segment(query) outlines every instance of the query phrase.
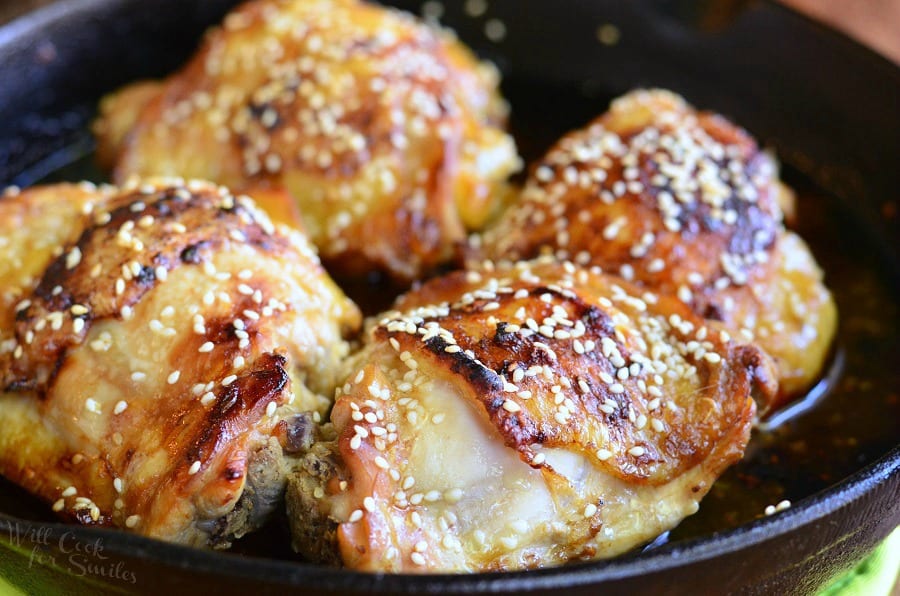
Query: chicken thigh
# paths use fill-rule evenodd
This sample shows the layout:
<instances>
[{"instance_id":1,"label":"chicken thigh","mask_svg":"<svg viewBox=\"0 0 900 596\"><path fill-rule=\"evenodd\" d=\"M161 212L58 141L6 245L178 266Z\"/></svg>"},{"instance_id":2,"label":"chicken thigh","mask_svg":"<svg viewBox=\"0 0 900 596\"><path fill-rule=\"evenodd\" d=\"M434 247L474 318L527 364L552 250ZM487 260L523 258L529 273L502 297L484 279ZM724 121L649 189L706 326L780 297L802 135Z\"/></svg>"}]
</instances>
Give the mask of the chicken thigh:
<instances>
[{"instance_id":1,"label":"chicken thigh","mask_svg":"<svg viewBox=\"0 0 900 596\"><path fill-rule=\"evenodd\" d=\"M776 390L772 361L757 347L735 343L713 323L708 325L677 300L652 294L617 278L549 260L453 272L401 297L394 312L385 313L369 331L364 349L351 360L346 381L338 390L330 422L308 437L306 454L289 481L287 500L295 547L310 558L364 570L396 572L481 571L539 567L577 559L607 558L646 542L692 513L717 477L744 453L756 409L754 398L766 405Z\"/></svg>"},{"instance_id":2,"label":"chicken thigh","mask_svg":"<svg viewBox=\"0 0 900 596\"><path fill-rule=\"evenodd\" d=\"M36 188L0 198L0 236L3 240L0 276L4 287L0 349L0 473L48 502L59 515L86 524L114 526L180 543L220 547L260 525L283 497L292 428L307 418L317 418L328 412L339 362L350 350L344 337L357 330L361 318L356 308L326 276L311 246L300 233L274 225L250 200L208 183L159 180L123 188L63 185Z\"/></svg>"},{"instance_id":3,"label":"chicken thigh","mask_svg":"<svg viewBox=\"0 0 900 596\"><path fill-rule=\"evenodd\" d=\"M119 182L131 175L174 175L204 178L245 191L261 187L285 189L299 205L306 229L332 272L356 277L379 269L404 282L414 279L450 258L469 231L480 229L504 203L507 176L520 166L513 141L501 128L507 107L499 95L497 70L479 61L459 42L401 12L353 0L257 0L238 7L206 39L198 54L180 71L159 84L141 83L104 100L96 128L101 156L106 156Z\"/></svg>"},{"instance_id":4,"label":"chicken thigh","mask_svg":"<svg viewBox=\"0 0 900 596\"><path fill-rule=\"evenodd\" d=\"M790 207L792 193L778 181L776 162L759 148L749 134L714 113L698 112L673 93L657 90L633 92L614 101L609 111L583 129L564 136L531 171L521 198L476 242L478 258L518 260L544 254L602 268L657 292L675 295L702 317L722 322L731 334L743 341L756 340L778 363L781 402L807 389L820 374L834 335L837 315L833 299L823 283L823 274L803 240L782 226L782 204Z\"/></svg>"}]
</instances>

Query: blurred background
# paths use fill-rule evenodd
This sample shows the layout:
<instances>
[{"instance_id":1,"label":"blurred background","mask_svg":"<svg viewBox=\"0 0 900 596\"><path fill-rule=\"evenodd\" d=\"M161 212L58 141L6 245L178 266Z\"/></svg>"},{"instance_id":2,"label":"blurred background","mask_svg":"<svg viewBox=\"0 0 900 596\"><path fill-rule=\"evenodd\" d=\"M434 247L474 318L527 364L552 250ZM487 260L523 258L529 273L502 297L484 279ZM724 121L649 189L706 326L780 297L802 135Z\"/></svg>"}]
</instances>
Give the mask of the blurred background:
<instances>
[{"instance_id":1,"label":"blurred background","mask_svg":"<svg viewBox=\"0 0 900 596\"><path fill-rule=\"evenodd\" d=\"M869 46L900 65L900 0L780 0L785 4L793 7L807 14L813 18L840 30L864 44ZM53 2L55 0L0 0L0 24L36 8ZM755 0L715 0L725 11L729 12ZM664 3L673 0L659 0Z\"/></svg>"}]
</instances>

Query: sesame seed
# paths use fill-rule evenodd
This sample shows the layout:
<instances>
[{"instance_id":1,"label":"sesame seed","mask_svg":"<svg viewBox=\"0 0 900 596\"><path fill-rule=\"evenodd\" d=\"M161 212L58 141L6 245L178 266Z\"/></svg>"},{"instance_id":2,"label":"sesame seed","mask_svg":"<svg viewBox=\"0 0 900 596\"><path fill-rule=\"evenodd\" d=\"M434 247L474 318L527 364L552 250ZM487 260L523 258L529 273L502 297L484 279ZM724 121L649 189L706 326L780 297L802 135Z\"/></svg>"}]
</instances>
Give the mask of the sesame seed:
<instances>
[{"instance_id":1,"label":"sesame seed","mask_svg":"<svg viewBox=\"0 0 900 596\"><path fill-rule=\"evenodd\" d=\"M635 457L639 457L645 454L645 450L643 447L639 446L635 446L627 450L629 454Z\"/></svg>"},{"instance_id":2,"label":"sesame seed","mask_svg":"<svg viewBox=\"0 0 900 596\"><path fill-rule=\"evenodd\" d=\"M356 508L350 515L348 519L348 523L353 523L357 522L362 519L364 514L362 510Z\"/></svg>"},{"instance_id":3,"label":"sesame seed","mask_svg":"<svg viewBox=\"0 0 900 596\"><path fill-rule=\"evenodd\" d=\"M179 370L174 371L168 375L167 379L167 383L171 385L176 383L179 379L181 374Z\"/></svg>"},{"instance_id":4,"label":"sesame seed","mask_svg":"<svg viewBox=\"0 0 900 596\"><path fill-rule=\"evenodd\" d=\"M65 262L66 269L69 270L73 269L81 262L82 256L81 250L76 246L67 254Z\"/></svg>"},{"instance_id":5,"label":"sesame seed","mask_svg":"<svg viewBox=\"0 0 900 596\"><path fill-rule=\"evenodd\" d=\"M126 401L121 400L116 403L113 412L116 416L122 413L127 409L128 405Z\"/></svg>"},{"instance_id":6,"label":"sesame seed","mask_svg":"<svg viewBox=\"0 0 900 596\"><path fill-rule=\"evenodd\" d=\"M505 410L511 413L515 413L521 411L519 404L511 400L505 400L502 406L504 410Z\"/></svg>"},{"instance_id":7,"label":"sesame seed","mask_svg":"<svg viewBox=\"0 0 900 596\"><path fill-rule=\"evenodd\" d=\"M132 515L125 519L125 524L127 528L135 528L138 524L140 520L140 516L136 515Z\"/></svg>"},{"instance_id":8,"label":"sesame seed","mask_svg":"<svg viewBox=\"0 0 900 596\"><path fill-rule=\"evenodd\" d=\"M462 489L458 488L454 488L449 490L444 493L444 499L451 503L455 503L459 501L462 497L463 493Z\"/></svg>"},{"instance_id":9,"label":"sesame seed","mask_svg":"<svg viewBox=\"0 0 900 596\"><path fill-rule=\"evenodd\" d=\"M592 503L588 503L584 510L584 517L589 518L593 517L596 513L598 509L596 505Z\"/></svg>"},{"instance_id":10,"label":"sesame seed","mask_svg":"<svg viewBox=\"0 0 900 596\"><path fill-rule=\"evenodd\" d=\"M73 486L69 486L64 490L62 491L61 496L65 498L75 496L77 493L77 489Z\"/></svg>"},{"instance_id":11,"label":"sesame seed","mask_svg":"<svg viewBox=\"0 0 900 596\"><path fill-rule=\"evenodd\" d=\"M207 341L198 348L198 352L205 353L207 353L213 351L214 347L214 346L213 342L209 341Z\"/></svg>"},{"instance_id":12,"label":"sesame seed","mask_svg":"<svg viewBox=\"0 0 900 596\"><path fill-rule=\"evenodd\" d=\"M221 384L226 387L230 385L237 379L236 375L232 374L227 376L222 379Z\"/></svg>"},{"instance_id":13,"label":"sesame seed","mask_svg":"<svg viewBox=\"0 0 900 596\"><path fill-rule=\"evenodd\" d=\"M201 463L198 459L198 461L194 461L193 463L188 470L188 474L190 475L194 475L199 472L199 471L201 467Z\"/></svg>"},{"instance_id":14,"label":"sesame seed","mask_svg":"<svg viewBox=\"0 0 900 596\"><path fill-rule=\"evenodd\" d=\"M410 556L411 561L415 564L420 566L424 566L427 562L425 558L421 553L417 552L413 552Z\"/></svg>"}]
</instances>

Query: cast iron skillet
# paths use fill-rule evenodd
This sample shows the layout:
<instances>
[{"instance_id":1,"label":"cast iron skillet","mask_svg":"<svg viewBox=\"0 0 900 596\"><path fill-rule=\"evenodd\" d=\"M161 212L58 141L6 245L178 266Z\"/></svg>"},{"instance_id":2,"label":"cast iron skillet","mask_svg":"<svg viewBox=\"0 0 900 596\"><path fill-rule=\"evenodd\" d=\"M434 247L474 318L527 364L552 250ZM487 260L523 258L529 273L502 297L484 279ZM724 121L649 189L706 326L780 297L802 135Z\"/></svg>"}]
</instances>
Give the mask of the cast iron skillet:
<instances>
[{"instance_id":1,"label":"cast iron skillet","mask_svg":"<svg viewBox=\"0 0 900 596\"><path fill-rule=\"evenodd\" d=\"M461 2L447 2L442 20L505 71L515 116L516 100L532 93L531 127L541 136L541 111L561 110L557 93L576 93L599 114L608 98L638 86L669 86L697 104L725 113L776 148L782 160L826 190L852 212L856 232L896 297L898 284L897 166L900 156L900 69L865 49L778 5L763 2L605 1L496 0L478 18L464 14ZM810 593L863 557L900 522L900 425L888 420L895 430L892 442L842 480L803 499L787 512L695 539L677 541L617 559L528 572L449 576L392 576L354 573L313 565L189 549L118 532L61 525L36 518L24 494L6 484L0 485L0 574L32 593L154 592L165 590L234 593L273 593L292 588L315 593L444 593L507 592L603 594L730 593ZM218 20L234 0L65 0L0 28L0 185L31 183L91 148L86 128L99 96L130 80L169 73L192 52L203 29ZM611 47L597 42L596 29L603 23L614 23L621 38ZM492 18L506 24L506 37L500 42L487 40L483 29ZM582 114L554 120L572 128L585 123ZM400 6L418 12L418 2L400 1ZM899 391L895 385L878 388L887 394ZM898 366L897 351L885 367ZM545 131L549 141L564 130Z\"/></svg>"}]
</instances>

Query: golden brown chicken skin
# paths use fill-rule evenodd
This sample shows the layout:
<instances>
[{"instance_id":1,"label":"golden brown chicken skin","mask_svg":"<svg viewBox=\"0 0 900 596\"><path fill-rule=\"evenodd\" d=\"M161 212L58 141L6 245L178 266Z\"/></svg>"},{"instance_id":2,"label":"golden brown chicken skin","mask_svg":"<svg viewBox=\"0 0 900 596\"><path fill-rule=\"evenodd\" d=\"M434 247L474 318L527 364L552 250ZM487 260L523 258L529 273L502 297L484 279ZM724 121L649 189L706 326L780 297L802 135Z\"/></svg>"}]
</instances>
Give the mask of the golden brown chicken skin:
<instances>
[{"instance_id":1,"label":"golden brown chicken skin","mask_svg":"<svg viewBox=\"0 0 900 596\"><path fill-rule=\"evenodd\" d=\"M209 35L195 57L154 91L127 88L104 101L96 128L101 155L110 155L116 181L134 174L180 175L210 179L237 189L285 188L299 205L307 231L332 272L355 276L379 269L402 281L411 281L452 256L455 245L497 213L506 193L506 177L519 166L513 141L500 127L506 108L497 91L497 71L476 59L462 44L400 12L352 0L258 0L237 8Z\"/></svg>"},{"instance_id":2,"label":"golden brown chicken skin","mask_svg":"<svg viewBox=\"0 0 900 596\"><path fill-rule=\"evenodd\" d=\"M822 280L823 274L802 239L783 228L781 203L790 207L791 192L778 181L776 162L759 148L749 134L714 113L696 111L673 93L655 90L633 92L614 101L610 110L587 127L564 136L531 171L521 198L480 240L482 247L475 253L494 259L522 259L545 253L599 267L659 292L675 295L702 317L723 322L730 333L744 341L755 339L778 363L782 401L808 388L820 373L836 327L836 307Z\"/></svg>"},{"instance_id":3,"label":"golden brown chicken skin","mask_svg":"<svg viewBox=\"0 0 900 596\"><path fill-rule=\"evenodd\" d=\"M370 330L366 346L351 362L346 382L338 390L330 425L325 425L289 484L287 500L295 547L308 557L371 571L414 572L512 570L615 555L647 541L691 514L720 473L743 454L756 410L753 397L767 404L776 391L772 361L755 346L738 344L675 299L657 296L619 279L549 260L456 272L429 282L398 300L397 311L386 313Z\"/></svg>"},{"instance_id":4,"label":"golden brown chicken skin","mask_svg":"<svg viewBox=\"0 0 900 596\"><path fill-rule=\"evenodd\" d=\"M20 259L25 273L6 267L0 277L14 306L5 297L0 360L0 473L48 502L59 515L84 523L125 528L142 534L197 546L227 546L231 540L259 526L283 496L293 427L327 412L338 366L350 348L344 338L359 326L359 311L327 277L305 237L284 227L276 227L250 200L208 183L159 180L121 188L62 185L32 189L0 200L0 237L6 238L3 261Z\"/></svg>"}]
</instances>

